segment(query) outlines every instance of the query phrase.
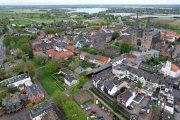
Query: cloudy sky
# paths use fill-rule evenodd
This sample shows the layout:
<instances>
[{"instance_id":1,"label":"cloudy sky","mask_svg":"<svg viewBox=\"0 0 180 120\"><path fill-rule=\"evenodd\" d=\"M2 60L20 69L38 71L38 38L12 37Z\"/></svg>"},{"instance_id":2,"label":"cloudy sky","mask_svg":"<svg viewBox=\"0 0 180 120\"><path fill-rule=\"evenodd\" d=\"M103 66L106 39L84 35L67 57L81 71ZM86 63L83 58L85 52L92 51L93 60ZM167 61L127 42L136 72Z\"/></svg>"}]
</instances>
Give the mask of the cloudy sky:
<instances>
[{"instance_id":1,"label":"cloudy sky","mask_svg":"<svg viewBox=\"0 0 180 120\"><path fill-rule=\"evenodd\" d=\"M180 4L180 0L0 0L0 5L55 5L53 4L57 5L72 4Z\"/></svg>"}]
</instances>

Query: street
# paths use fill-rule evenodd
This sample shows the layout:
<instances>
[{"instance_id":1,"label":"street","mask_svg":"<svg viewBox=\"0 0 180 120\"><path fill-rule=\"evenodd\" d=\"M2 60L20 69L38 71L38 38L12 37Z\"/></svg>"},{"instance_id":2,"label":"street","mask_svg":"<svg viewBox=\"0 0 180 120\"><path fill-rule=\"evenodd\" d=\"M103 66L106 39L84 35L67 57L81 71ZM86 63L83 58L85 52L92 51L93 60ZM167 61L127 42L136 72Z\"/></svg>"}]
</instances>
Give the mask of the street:
<instances>
[{"instance_id":1,"label":"street","mask_svg":"<svg viewBox=\"0 0 180 120\"><path fill-rule=\"evenodd\" d=\"M5 57L5 48L3 44L3 40L4 36L3 34L0 38L0 65L2 63Z\"/></svg>"}]
</instances>

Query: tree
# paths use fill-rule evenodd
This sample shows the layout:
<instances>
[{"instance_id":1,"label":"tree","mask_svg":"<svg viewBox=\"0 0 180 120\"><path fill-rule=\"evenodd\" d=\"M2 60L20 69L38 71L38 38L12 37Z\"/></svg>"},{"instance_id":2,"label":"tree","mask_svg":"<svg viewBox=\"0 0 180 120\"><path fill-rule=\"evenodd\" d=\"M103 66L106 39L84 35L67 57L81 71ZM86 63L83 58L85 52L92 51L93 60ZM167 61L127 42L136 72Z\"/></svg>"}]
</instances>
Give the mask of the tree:
<instances>
[{"instance_id":1,"label":"tree","mask_svg":"<svg viewBox=\"0 0 180 120\"><path fill-rule=\"evenodd\" d=\"M59 62L56 60L50 60L52 61L48 61L45 65L45 69L47 73L52 73L57 72L57 71L59 68Z\"/></svg>"},{"instance_id":2,"label":"tree","mask_svg":"<svg viewBox=\"0 0 180 120\"><path fill-rule=\"evenodd\" d=\"M102 45L99 49L99 52L102 56L104 53L105 49Z\"/></svg>"},{"instance_id":3,"label":"tree","mask_svg":"<svg viewBox=\"0 0 180 120\"><path fill-rule=\"evenodd\" d=\"M55 92L52 97L53 97L53 99L56 103L59 109L61 109L65 114L67 120L84 120L88 119L86 117L86 112L83 110L73 101L63 93Z\"/></svg>"},{"instance_id":4,"label":"tree","mask_svg":"<svg viewBox=\"0 0 180 120\"><path fill-rule=\"evenodd\" d=\"M121 43L120 44L120 50L121 54L125 53L129 53L131 51L131 47L127 42L123 42Z\"/></svg>"},{"instance_id":5,"label":"tree","mask_svg":"<svg viewBox=\"0 0 180 120\"><path fill-rule=\"evenodd\" d=\"M119 37L120 33L118 32L114 32L112 35L112 40L114 40Z\"/></svg>"},{"instance_id":6,"label":"tree","mask_svg":"<svg viewBox=\"0 0 180 120\"><path fill-rule=\"evenodd\" d=\"M143 83L138 80L136 83L136 85L138 88L142 88L143 84Z\"/></svg>"},{"instance_id":7,"label":"tree","mask_svg":"<svg viewBox=\"0 0 180 120\"><path fill-rule=\"evenodd\" d=\"M35 73L35 67L32 63L28 61L27 63L26 61L26 71L31 77L32 79L34 77Z\"/></svg>"},{"instance_id":8,"label":"tree","mask_svg":"<svg viewBox=\"0 0 180 120\"><path fill-rule=\"evenodd\" d=\"M15 56L18 58L22 58L23 52L22 50L18 49L16 49L15 52Z\"/></svg>"},{"instance_id":9,"label":"tree","mask_svg":"<svg viewBox=\"0 0 180 120\"><path fill-rule=\"evenodd\" d=\"M40 52L36 54L35 59L37 63L42 64L46 63L48 59L48 56L45 54L41 52Z\"/></svg>"}]
</instances>

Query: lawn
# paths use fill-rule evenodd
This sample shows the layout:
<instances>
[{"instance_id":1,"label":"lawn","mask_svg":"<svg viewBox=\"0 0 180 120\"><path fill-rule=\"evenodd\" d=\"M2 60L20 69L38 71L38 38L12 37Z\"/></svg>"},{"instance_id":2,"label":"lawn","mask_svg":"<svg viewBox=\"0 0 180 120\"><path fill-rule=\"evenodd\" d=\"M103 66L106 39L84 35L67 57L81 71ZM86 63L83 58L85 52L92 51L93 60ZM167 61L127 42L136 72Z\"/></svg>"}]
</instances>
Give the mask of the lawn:
<instances>
[{"instance_id":1,"label":"lawn","mask_svg":"<svg viewBox=\"0 0 180 120\"><path fill-rule=\"evenodd\" d=\"M39 80L39 81L42 86L46 91L49 95L53 95L53 93L55 93L57 91L61 92L65 89L62 88L62 84L59 83L55 80L57 79L55 79L50 75L46 73L44 69L41 69L41 76Z\"/></svg>"}]
</instances>

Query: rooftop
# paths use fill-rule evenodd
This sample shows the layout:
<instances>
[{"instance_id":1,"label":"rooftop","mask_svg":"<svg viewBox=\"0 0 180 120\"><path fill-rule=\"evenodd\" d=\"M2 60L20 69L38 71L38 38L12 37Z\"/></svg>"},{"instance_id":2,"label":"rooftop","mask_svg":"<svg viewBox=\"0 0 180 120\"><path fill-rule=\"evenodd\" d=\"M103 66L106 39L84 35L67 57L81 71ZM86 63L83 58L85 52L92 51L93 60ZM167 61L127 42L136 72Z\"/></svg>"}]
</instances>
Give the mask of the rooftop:
<instances>
[{"instance_id":1,"label":"rooftop","mask_svg":"<svg viewBox=\"0 0 180 120\"><path fill-rule=\"evenodd\" d=\"M47 101L43 101L45 102L42 102L36 105L32 108L30 110L30 114L32 118L34 118L40 115L45 112L47 112L52 109L52 105Z\"/></svg>"},{"instance_id":2,"label":"rooftop","mask_svg":"<svg viewBox=\"0 0 180 120\"><path fill-rule=\"evenodd\" d=\"M23 80L27 78L31 78L30 77L27 73L23 73L25 74L18 75L4 80L6 85L8 85L16 82L19 81Z\"/></svg>"}]
</instances>

